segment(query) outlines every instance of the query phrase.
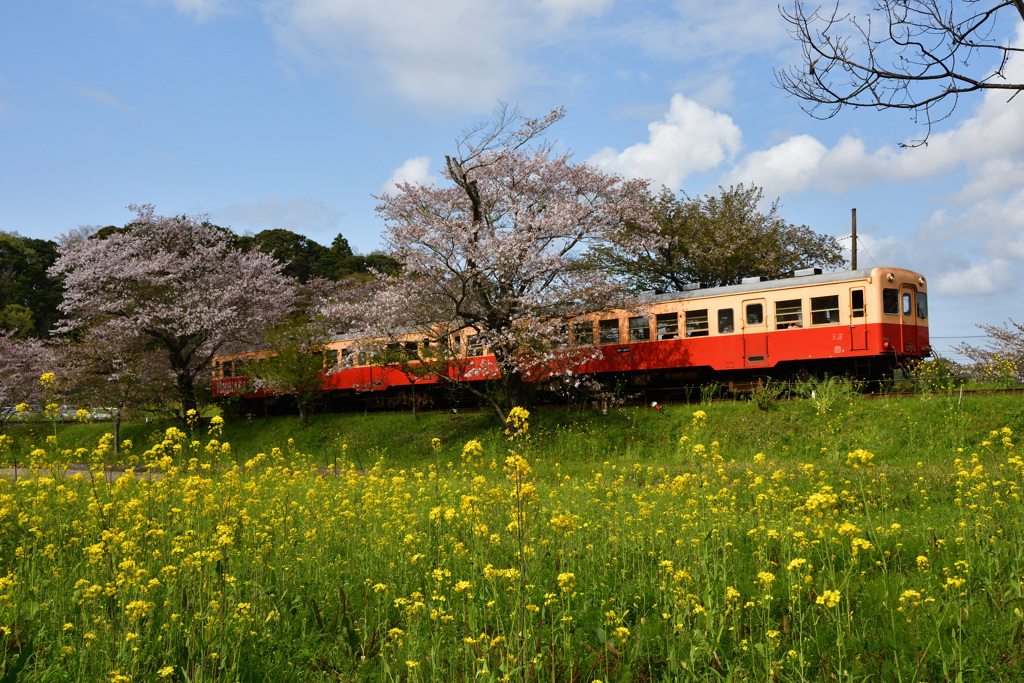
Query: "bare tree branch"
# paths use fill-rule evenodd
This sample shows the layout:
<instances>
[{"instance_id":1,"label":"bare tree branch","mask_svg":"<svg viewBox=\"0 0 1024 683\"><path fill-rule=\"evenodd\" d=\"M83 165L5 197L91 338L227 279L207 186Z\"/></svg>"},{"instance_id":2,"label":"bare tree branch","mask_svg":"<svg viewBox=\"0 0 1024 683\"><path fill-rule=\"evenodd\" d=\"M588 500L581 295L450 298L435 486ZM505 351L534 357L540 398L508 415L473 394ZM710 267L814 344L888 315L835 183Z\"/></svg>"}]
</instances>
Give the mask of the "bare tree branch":
<instances>
[{"instance_id":1,"label":"bare tree branch","mask_svg":"<svg viewBox=\"0 0 1024 683\"><path fill-rule=\"evenodd\" d=\"M926 125L925 136L902 146L925 145L934 124L951 116L961 95L986 90L1007 90L1011 99L1024 88L1024 83L1006 79L1005 67L1010 56L1024 50L1011 44L1009 28L1024 20L1024 0L876 0L872 11L865 18L842 13L839 2L829 11L810 8L799 0L789 8L779 7L791 36L801 44L803 56L800 65L774 70L776 86L802 100L801 107L814 118L829 119L848 107L905 110L911 112L914 121Z\"/></svg>"}]
</instances>

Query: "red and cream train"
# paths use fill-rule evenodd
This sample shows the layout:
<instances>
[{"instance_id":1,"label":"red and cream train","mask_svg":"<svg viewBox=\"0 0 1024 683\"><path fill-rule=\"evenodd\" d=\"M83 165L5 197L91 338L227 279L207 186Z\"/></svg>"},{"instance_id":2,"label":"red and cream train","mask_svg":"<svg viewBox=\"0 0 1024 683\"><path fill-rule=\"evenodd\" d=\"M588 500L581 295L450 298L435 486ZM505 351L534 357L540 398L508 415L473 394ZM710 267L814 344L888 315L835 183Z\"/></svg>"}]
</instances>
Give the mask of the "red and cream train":
<instances>
[{"instance_id":1,"label":"red and cream train","mask_svg":"<svg viewBox=\"0 0 1024 683\"><path fill-rule=\"evenodd\" d=\"M732 389L744 389L767 377L783 379L807 373L847 374L866 379L880 379L907 362L930 356L926 278L916 272L898 268L875 268L840 272L800 271L793 277L770 281L750 277L740 285L691 289L683 292L645 293L643 316L612 310L594 314L570 326L575 345L595 345L597 353L573 370L634 391L659 392L715 382ZM359 363L350 351L359 337L338 336L328 344L327 364L343 363L325 376L323 386L335 402L373 398L376 404L403 398L410 385L410 376L398 369ZM259 350L215 358L214 395L227 396L245 391L244 364L260 360ZM473 342L471 329L456 340L474 371L463 374L482 380L495 377L493 357ZM417 381L417 387L439 382L428 376Z\"/></svg>"}]
</instances>

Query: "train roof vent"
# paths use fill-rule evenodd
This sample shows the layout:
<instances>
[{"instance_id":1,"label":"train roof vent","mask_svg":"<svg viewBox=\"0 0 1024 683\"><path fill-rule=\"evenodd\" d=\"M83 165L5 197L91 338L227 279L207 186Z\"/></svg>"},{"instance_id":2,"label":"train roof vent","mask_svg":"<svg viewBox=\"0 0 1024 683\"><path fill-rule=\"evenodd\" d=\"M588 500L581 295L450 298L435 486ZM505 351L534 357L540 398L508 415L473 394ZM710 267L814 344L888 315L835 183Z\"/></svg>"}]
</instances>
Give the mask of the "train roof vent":
<instances>
[{"instance_id":1,"label":"train roof vent","mask_svg":"<svg viewBox=\"0 0 1024 683\"><path fill-rule=\"evenodd\" d=\"M705 287L705 283L697 282L693 283L684 283L681 291L692 291L701 289Z\"/></svg>"},{"instance_id":2,"label":"train roof vent","mask_svg":"<svg viewBox=\"0 0 1024 683\"><path fill-rule=\"evenodd\" d=\"M806 269L794 270L794 277L799 277L815 275L819 275L823 272L821 268L804 268Z\"/></svg>"},{"instance_id":3,"label":"train roof vent","mask_svg":"<svg viewBox=\"0 0 1024 683\"><path fill-rule=\"evenodd\" d=\"M757 276L753 277L746 277L741 280L741 284L753 284L767 281L769 279L764 276Z\"/></svg>"}]
</instances>

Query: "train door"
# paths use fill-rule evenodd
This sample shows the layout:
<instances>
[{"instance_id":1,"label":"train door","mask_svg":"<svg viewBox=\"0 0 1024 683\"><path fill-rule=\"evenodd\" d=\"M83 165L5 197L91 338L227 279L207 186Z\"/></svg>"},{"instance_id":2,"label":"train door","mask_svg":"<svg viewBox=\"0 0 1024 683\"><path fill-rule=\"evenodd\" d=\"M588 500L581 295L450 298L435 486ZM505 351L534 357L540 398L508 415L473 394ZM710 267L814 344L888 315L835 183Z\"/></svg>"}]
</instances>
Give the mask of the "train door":
<instances>
[{"instance_id":1,"label":"train door","mask_svg":"<svg viewBox=\"0 0 1024 683\"><path fill-rule=\"evenodd\" d=\"M866 321L865 294L865 288L855 288L850 290L850 317L851 339L851 350L864 350L868 348L868 333Z\"/></svg>"},{"instance_id":2,"label":"train door","mask_svg":"<svg viewBox=\"0 0 1024 683\"><path fill-rule=\"evenodd\" d=\"M902 353L915 353L917 349L917 322L915 304L915 294L916 290L912 285L902 284L900 291L900 312Z\"/></svg>"},{"instance_id":3,"label":"train door","mask_svg":"<svg viewBox=\"0 0 1024 683\"><path fill-rule=\"evenodd\" d=\"M744 355L744 367L767 367L768 356L767 339L767 309L765 299L743 300L741 318L742 324Z\"/></svg>"}]
</instances>

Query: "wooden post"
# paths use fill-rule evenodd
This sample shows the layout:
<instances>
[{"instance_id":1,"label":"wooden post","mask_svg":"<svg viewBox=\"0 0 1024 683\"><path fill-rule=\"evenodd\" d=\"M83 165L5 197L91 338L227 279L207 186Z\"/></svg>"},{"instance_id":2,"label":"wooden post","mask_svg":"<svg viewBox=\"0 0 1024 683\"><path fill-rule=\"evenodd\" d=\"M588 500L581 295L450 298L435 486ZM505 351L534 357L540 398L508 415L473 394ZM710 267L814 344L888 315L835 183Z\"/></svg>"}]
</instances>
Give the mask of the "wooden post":
<instances>
[{"instance_id":1,"label":"wooden post","mask_svg":"<svg viewBox=\"0 0 1024 683\"><path fill-rule=\"evenodd\" d=\"M857 270L857 212L856 208L852 208L852 225L851 248L851 270Z\"/></svg>"}]
</instances>

